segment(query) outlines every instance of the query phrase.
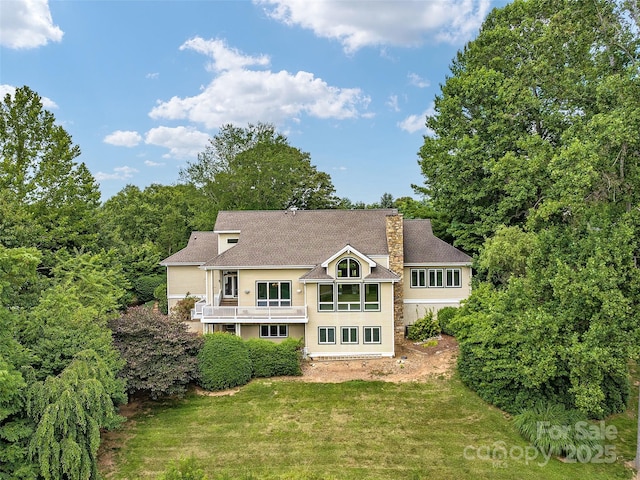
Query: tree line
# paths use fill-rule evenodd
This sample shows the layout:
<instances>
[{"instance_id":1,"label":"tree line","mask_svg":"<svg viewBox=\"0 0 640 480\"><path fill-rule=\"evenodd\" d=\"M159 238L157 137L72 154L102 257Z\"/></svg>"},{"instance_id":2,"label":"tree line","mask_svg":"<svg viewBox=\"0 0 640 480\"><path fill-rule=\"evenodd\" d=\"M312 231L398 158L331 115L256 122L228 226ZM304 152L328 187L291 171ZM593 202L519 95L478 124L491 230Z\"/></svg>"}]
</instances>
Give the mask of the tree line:
<instances>
[{"instance_id":1,"label":"tree line","mask_svg":"<svg viewBox=\"0 0 640 480\"><path fill-rule=\"evenodd\" d=\"M0 102L0 380L0 478L97 479L97 454L101 430L117 427L122 421L117 407L127 401L127 395L142 392L154 397L182 392L197 375L195 358L203 342L188 333L179 317L184 308L165 318L137 306L156 301L166 304L166 274L158 262L185 246L192 230L212 230L217 212L224 209L347 208L391 207L396 203L389 193L382 196L380 204L367 205L338 198L330 177L311 164L310 155L292 146L272 125L223 126L197 160L184 168L176 185L127 186L102 204L98 185L84 163L76 161L81 151L51 113L43 108L40 96L25 85ZM409 216L423 214L428 204L407 197L398 200Z\"/></svg>"},{"instance_id":2,"label":"tree line","mask_svg":"<svg viewBox=\"0 0 640 480\"><path fill-rule=\"evenodd\" d=\"M630 396L629 361L638 358L640 343L640 279L638 267L640 228L640 142L639 11L637 1L579 0L529 0L514 2L489 14L477 38L459 52L435 102L435 113L426 120L430 131L420 151L420 163L427 183L422 187L459 247L475 256L476 282L472 295L455 320L460 349L459 370L464 381L489 402L514 414L541 401L578 410L596 419L624 409Z\"/></svg>"}]
</instances>

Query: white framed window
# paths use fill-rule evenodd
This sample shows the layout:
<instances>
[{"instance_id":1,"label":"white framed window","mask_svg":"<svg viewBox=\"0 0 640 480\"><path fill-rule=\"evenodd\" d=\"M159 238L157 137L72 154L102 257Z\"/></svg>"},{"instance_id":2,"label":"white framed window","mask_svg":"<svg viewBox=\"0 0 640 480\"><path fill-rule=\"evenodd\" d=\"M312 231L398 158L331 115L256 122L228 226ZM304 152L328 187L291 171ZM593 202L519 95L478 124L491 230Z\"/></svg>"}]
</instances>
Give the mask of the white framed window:
<instances>
[{"instance_id":1,"label":"white framed window","mask_svg":"<svg viewBox=\"0 0 640 480\"><path fill-rule=\"evenodd\" d=\"M361 311L361 284L337 283L337 309L340 311Z\"/></svg>"},{"instance_id":2,"label":"white framed window","mask_svg":"<svg viewBox=\"0 0 640 480\"><path fill-rule=\"evenodd\" d=\"M318 284L318 311L334 311L334 284Z\"/></svg>"},{"instance_id":3,"label":"white framed window","mask_svg":"<svg viewBox=\"0 0 640 480\"><path fill-rule=\"evenodd\" d=\"M457 268L448 268L444 269L428 269L428 287L435 287L440 288L444 287L449 288L461 288L461 269ZM412 284L413 282L413 276L412 278Z\"/></svg>"},{"instance_id":4,"label":"white framed window","mask_svg":"<svg viewBox=\"0 0 640 480\"><path fill-rule=\"evenodd\" d=\"M361 267L359 262L352 258L344 258L337 263L336 270L336 277L341 278L360 278Z\"/></svg>"},{"instance_id":5,"label":"white framed window","mask_svg":"<svg viewBox=\"0 0 640 480\"><path fill-rule=\"evenodd\" d=\"M365 295L364 293L364 311L380 311L380 284L366 283L364 286Z\"/></svg>"},{"instance_id":6,"label":"white framed window","mask_svg":"<svg viewBox=\"0 0 640 480\"><path fill-rule=\"evenodd\" d=\"M341 344L358 344L358 327L341 327Z\"/></svg>"},{"instance_id":7,"label":"white framed window","mask_svg":"<svg viewBox=\"0 0 640 480\"><path fill-rule=\"evenodd\" d=\"M336 344L335 333L335 327L318 327L318 344Z\"/></svg>"},{"instance_id":8,"label":"white framed window","mask_svg":"<svg viewBox=\"0 0 640 480\"><path fill-rule=\"evenodd\" d=\"M443 269L428 269L428 287L434 288L439 288L443 287Z\"/></svg>"},{"instance_id":9,"label":"white framed window","mask_svg":"<svg viewBox=\"0 0 640 480\"><path fill-rule=\"evenodd\" d=\"M457 268L452 268L450 269L446 269L445 274L445 286L449 288L461 288L461 270Z\"/></svg>"},{"instance_id":10,"label":"white framed window","mask_svg":"<svg viewBox=\"0 0 640 480\"><path fill-rule=\"evenodd\" d=\"M260 325L260 337L265 338L284 338L288 337L288 325Z\"/></svg>"},{"instance_id":11,"label":"white framed window","mask_svg":"<svg viewBox=\"0 0 640 480\"><path fill-rule=\"evenodd\" d=\"M411 282L410 284L411 288L425 288L427 285L426 276L427 278L427 273L426 269L411 269Z\"/></svg>"},{"instance_id":12,"label":"white framed window","mask_svg":"<svg viewBox=\"0 0 640 480\"><path fill-rule=\"evenodd\" d=\"M257 282L256 286L257 298L256 297L257 306L267 306L271 307L286 306L291 306L291 282L287 281L271 281L267 282Z\"/></svg>"},{"instance_id":13,"label":"white framed window","mask_svg":"<svg viewBox=\"0 0 640 480\"><path fill-rule=\"evenodd\" d=\"M369 326L367 327L363 327L363 333L364 337L363 342L365 344L381 344L381 326Z\"/></svg>"}]
</instances>

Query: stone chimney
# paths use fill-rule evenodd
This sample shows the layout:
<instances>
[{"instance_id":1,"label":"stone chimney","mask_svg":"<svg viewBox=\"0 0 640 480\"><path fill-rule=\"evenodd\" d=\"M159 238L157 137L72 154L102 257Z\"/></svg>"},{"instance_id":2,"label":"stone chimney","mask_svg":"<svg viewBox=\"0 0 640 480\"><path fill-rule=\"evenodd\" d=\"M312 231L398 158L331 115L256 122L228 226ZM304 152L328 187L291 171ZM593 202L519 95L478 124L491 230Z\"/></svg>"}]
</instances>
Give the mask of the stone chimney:
<instances>
[{"instance_id":1,"label":"stone chimney","mask_svg":"<svg viewBox=\"0 0 640 480\"><path fill-rule=\"evenodd\" d=\"M400 277L400 281L394 284L394 333L395 342L397 345L404 336L404 328L403 313L404 309L403 300L403 278L404 262L403 239L403 216L397 212L386 216L386 235L389 254L389 269L395 273Z\"/></svg>"}]
</instances>

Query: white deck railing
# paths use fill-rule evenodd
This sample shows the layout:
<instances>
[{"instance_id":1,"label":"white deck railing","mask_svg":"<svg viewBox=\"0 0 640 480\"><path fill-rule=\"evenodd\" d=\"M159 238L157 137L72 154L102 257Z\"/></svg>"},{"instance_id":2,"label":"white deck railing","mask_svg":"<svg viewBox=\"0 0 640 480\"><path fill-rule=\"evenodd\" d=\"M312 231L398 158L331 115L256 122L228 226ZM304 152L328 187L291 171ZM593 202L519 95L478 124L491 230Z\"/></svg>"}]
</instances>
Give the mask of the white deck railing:
<instances>
[{"instance_id":1,"label":"white deck railing","mask_svg":"<svg viewBox=\"0 0 640 480\"><path fill-rule=\"evenodd\" d=\"M200 318L202 323L237 323L270 322L307 323L307 306L272 307L262 307L248 306L228 307L205 305L202 309L202 315Z\"/></svg>"}]
</instances>

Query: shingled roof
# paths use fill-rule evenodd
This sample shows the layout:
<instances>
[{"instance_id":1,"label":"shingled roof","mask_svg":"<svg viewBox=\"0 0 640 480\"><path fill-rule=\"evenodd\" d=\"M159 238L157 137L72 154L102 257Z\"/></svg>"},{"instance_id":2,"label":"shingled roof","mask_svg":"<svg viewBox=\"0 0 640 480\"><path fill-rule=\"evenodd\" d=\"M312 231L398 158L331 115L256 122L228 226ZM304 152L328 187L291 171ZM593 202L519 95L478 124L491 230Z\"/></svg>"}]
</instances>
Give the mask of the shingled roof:
<instances>
[{"instance_id":1,"label":"shingled roof","mask_svg":"<svg viewBox=\"0 0 640 480\"><path fill-rule=\"evenodd\" d=\"M228 211L219 212L213 232L241 231L239 242L233 247L206 263L206 266L222 266L237 267L294 266L311 268L321 263L348 244L367 256L388 255L386 232L386 216L397 214L396 209L373 209L369 210Z\"/></svg>"},{"instance_id":2,"label":"shingled roof","mask_svg":"<svg viewBox=\"0 0 640 480\"><path fill-rule=\"evenodd\" d=\"M431 263L435 264L444 263L471 263L472 258L456 248L433 235L430 220L404 220L403 236L404 240L404 264L424 264Z\"/></svg>"},{"instance_id":3,"label":"shingled roof","mask_svg":"<svg viewBox=\"0 0 640 480\"><path fill-rule=\"evenodd\" d=\"M387 256L389 252L386 235L386 216L398 214L396 209L373 209L369 210L226 211L219 212L213 232L193 231L186 247L162 261L162 265L187 264L214 267L301 267L314 269L307 273L304 277L316 279L325 278L314 268L348 245L368 256ZM404 263L409 265L459 263L471 264L472 258L433 235L430 220L403 220ZM242 232L236 245L219 255L217 251L217 234L222 232ZM374 273L382 278L390 278L393 274L381 268Z\"/></svg>"},{"instance_id":4,"label":"shingled roof","mask_svg":"<svg viewBox=\"0 0 640 480\"><path fill-rule=\"evenodd\" d=\"M217 234L210 231L195 231L191 233L187 246L181 250L163 260L160 264L166 266L166 265L181 264L201 265L210 260L217 255Z\"/></svg>"}]
</instances>

